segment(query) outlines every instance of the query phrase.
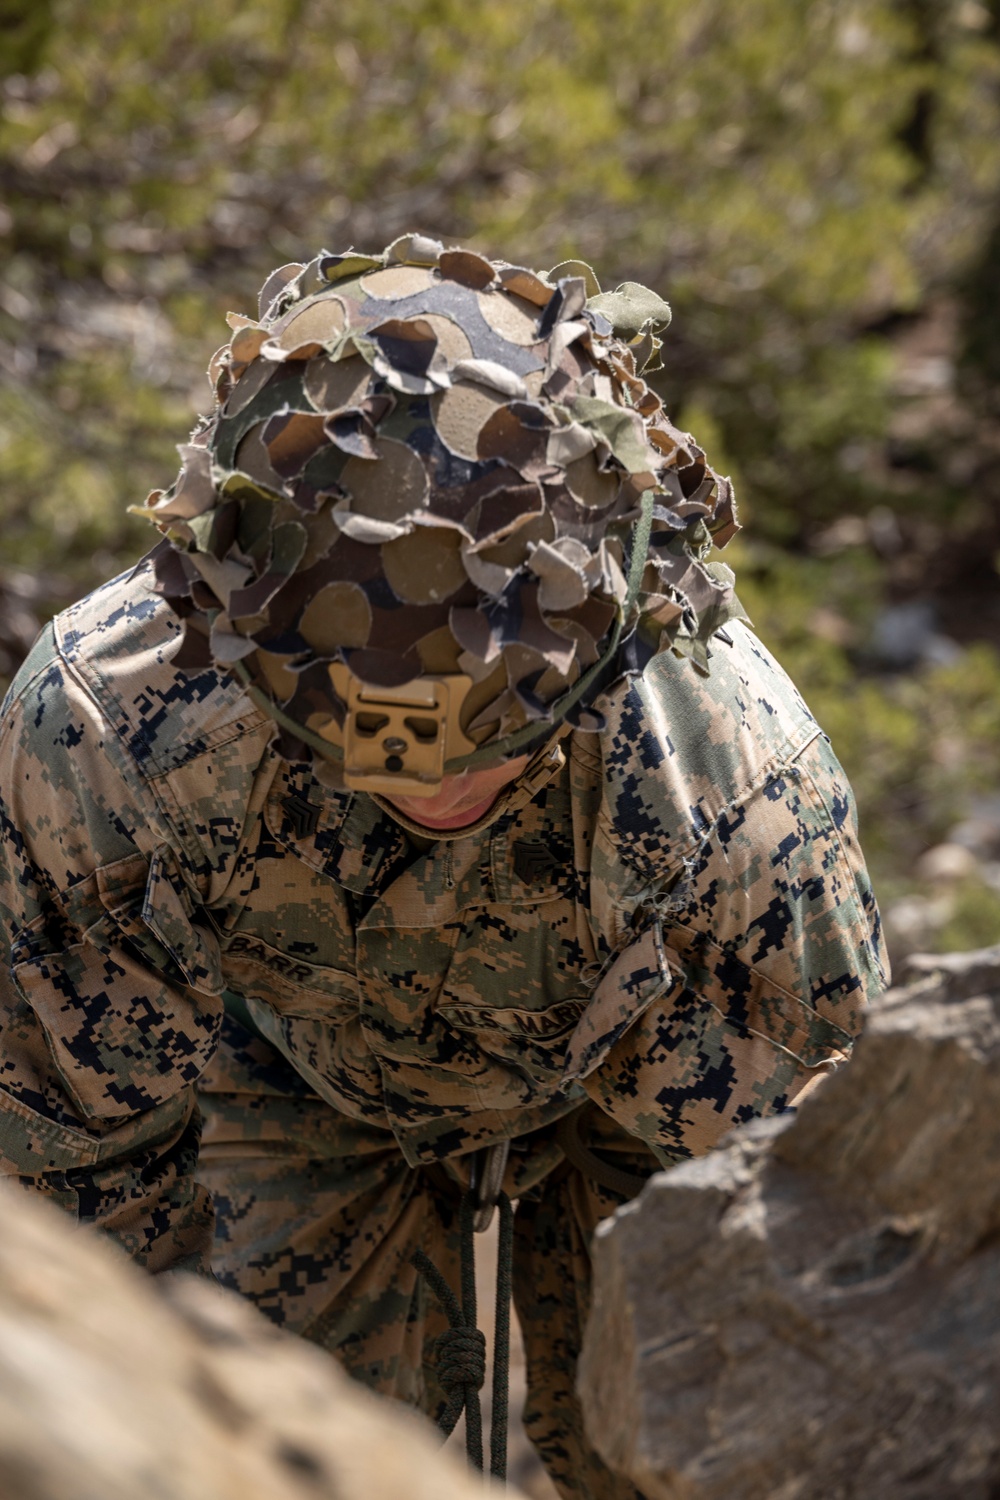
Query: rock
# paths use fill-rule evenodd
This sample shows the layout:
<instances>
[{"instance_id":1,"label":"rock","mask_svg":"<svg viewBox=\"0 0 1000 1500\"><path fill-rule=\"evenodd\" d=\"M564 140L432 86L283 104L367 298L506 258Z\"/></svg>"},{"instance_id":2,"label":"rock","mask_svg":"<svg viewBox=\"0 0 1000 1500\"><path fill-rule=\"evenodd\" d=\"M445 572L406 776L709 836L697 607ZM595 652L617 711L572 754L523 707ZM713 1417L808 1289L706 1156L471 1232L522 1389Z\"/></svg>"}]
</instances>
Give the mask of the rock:
<instances>
[{"instance_id":1,"label":"rock","mask_svg":"<svg viewBox=\"0 0 1000 1500\"><path fill-rule=\"evenodd\" d=\"M920 666L952 665L961 653L956 643L938 631L934 608L928 600L916 600L884 607L876 616L869 645L870 654L875 664L890 671L910 671Z\"/></svg>"},{"instance_id":2,"label":"rock","mask_svg":"<svg viewBox=\"0 0 1000 1500\"><path fill-rule=\"evenodd\" d=\"M0 1183L0 1495L6 1500L296 1500L483 1500L483 1481L438 1449L436 1434L418 1415L358 1387L324 1352L276 1329L248 1304L204 1281L184 1276L145 1278L110 1245L11 1184Z\"/></svg>"},{"instance_id":3,"label":"rock","mask_svg":"<svg viewBox=\"0 0 1000 1500\"><path fill-rule=\"evenodd\" d=\"M967 817L953 827L949 834L949 842L957 843L967 848L980 860L987 861L1000 859L1000 795L991 793L970 798Z\"/></svg>"},{"instance_id":4,"label":"rock","mask_svg":"<svg viewBox=\"0 0 1000 1500\"><path fill-rule=\"evenodd\" d=\"M917 952L925 951L933 946L938 934L951 915L954 903L951 892L945 890L929 896L915 894L901 897L887 905L883 915L886 938L893 970L898 972L900 965Z\"/></svg>"},{"instance_id":5,"label":"rock","mask_svg":"<svg viewBox=\"0 0 1000 1500\"><path fill-rule=\"evenodd\" d=\"M979 874L980 868L979 862L972 850L959 842L945 842L931 847L922 854L915 865L917 878L932 885L948 884L974 878Z\"/></svg>"},{"instance_id":6,"label":"rock","mask_svg":"<svg viewBox=\"0 0 1000 1500\"><path fill-rule=\"evenodd\" d=\"M1000 951L917 959L915 983L889 993L873 1012L851 1064L834 1075L791 1115L745 1127L713 1154L654 1177L637 1200L600 1226L596 1238L594 1307L580 1368L580 1387L591 1437L606 1460L654 1500L994 1500L1000 1491Z\"/></svg>"}]
</instances>

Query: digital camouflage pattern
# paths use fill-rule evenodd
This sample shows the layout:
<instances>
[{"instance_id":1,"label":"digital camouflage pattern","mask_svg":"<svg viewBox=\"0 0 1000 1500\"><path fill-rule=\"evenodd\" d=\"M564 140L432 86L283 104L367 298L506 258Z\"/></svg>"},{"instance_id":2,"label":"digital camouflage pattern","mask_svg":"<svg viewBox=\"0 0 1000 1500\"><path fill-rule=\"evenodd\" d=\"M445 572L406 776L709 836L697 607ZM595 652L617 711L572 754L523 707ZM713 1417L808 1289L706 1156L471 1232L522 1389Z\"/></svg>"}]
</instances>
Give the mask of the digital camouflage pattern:
<instances>
[{"instance_id":1,"label":"digital camouflage pattern","mask_svg":"<svg viewBox=\"0 0 1000 1500\"><path fill-rule=\"evenodd\" d=\"M377 255L327 253L275 272L261 291L259 320L231 313L232 337L211 362L216 408L184 448L177 482L139 508L168 538L153 554L159 589L186 624L178 667L233 666L277 710L284 729L324 759L337 760L346 702L331 667L345 666L368 685L395 688L422 674L458 675L469 682L462 710L463 756L569 717L579 726L598 727L587 712L588 673L640 667L667 644L704 662L706 639L733 608L730 570L703 560L737 531L731 484L714 473L691 437L673 426L642 374L654 364L670 307L634 282L603 294L590 267L569 261L546 275L408 234ZM653 526L632 597L627 582L643 503Z\"/></svg>"},{"instance_id":2,"label":"digital camouflage pattern","mask_svg":"<svg viewBox=\"0 0 1000 1500\"><path fill-rule=\"evenodd\" d=\"M877 914L858 847L850 792L829 746L785 675L742 622L714 636L709 676L667 653L602 698L603 732L571 734L552 754L545 783L513 800L487 830L414 842L376 799L323 784L309 760L288 762L276 747L274 723L224 671L176 668L181 629L147 566L102 588L47 626L12 689L0 727L0 900L9 955L0 974L0 1166L114 1237L147 1269L209 1268L216 1200L219 1271L279 1321L325 1343L364 1380L435 1408L439 1393L418 1352L438 1324L406 1261L418 1243L447 1270L454 1260L452 1181L471 1148L513 1138L508 1187L518 1193L516 1280L530 1363L529 1429L563 1494L624 1499L584 1440L571 1385L588 1294L587 1236L618 1200L565 1163L555 1132L566 1113L593 1103L588 1131L638 1172L707 1150L732 1124L785 1107L808 1081L846 1055L866 1000L883 982ZM241 1002L269 1062L234 1084L233 1010ZM198 1084L207 1128L199 1162Z\"/></svg>"},{"instance_id":3,"label":"digital camouflage pattern","mask_svg":"<svg viewBox=\"0 0 1000 1500\"><path fill-rule=\"evenodd\" d=\"M288 763L275 751L272 722L221 672L178 672L172 661L180 627L145 573L114 581L65 613L44 633L14 687L2 729L4 928L9 944L1 1073L5 1165L116 1232L132 1252L158 1268L177 1259L179 1243L207 1254L207 1208L192 1182L194 1085L213 1055L226 989L243 997L256 1026L339 1114L390 1130L411 1167L535 1130L589 1097L665 1162L706 1150L733 1123L783 1106L811 1075L846 1054L866 997L882 982L876 911L857 845L850 792L827 744L791 684L749 631L737 622L713 645L711 678L668 655L603 700L604 733L570 736L548 782L527 805L507 811L483 835L448 836L421 853L373 798L321 786L308 763Z\"/></svg>"},{"instance_id":4,"label":"digital camouflage pattern","mask_svg":"<svg viewBox=\"0 0 1000 1500\"><path fill-rule=\"evenodd\" d=\"M227 1015L218 1050L199 1088L205 1118L199 1175L216 1200L217 1232L214 1262L218 1276L282 1326L333 1350L356 1378L386 1394L418 1405L437 1420L446 1402L437 1380L434 1341L446 1325L439 1306L410 1261L420 1248L457 1288L459 1284L458 1206L464 1175L461 1159L441 1167L409 1169L391 1133L333 1112L270 1045L247 1034ZM514 1294L525 1344L529 1389L523 1423L563 1494L588 1500L633 1500L637 1493L627 1481L611 1474L586 1440L574 1377L590 1302L589 1240L597 1223L621 1204L622 1196L588 1179L564 1163L551 1126L513 1143L504 1186L520 1203L515 1217ZM587 1137L605 1159L643 1177L657 1166L652 1155L592 1107L585 1123Z\"/></svg>"}]
</instances>

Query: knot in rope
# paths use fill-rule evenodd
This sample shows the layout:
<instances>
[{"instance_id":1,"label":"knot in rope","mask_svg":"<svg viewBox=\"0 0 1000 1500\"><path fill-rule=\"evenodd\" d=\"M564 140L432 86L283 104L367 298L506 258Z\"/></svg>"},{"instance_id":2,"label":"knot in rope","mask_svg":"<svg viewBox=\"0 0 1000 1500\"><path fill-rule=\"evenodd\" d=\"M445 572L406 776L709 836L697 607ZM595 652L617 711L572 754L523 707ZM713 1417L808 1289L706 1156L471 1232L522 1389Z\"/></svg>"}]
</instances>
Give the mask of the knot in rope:
<instances>
[{"instance_id":1,"label":"knot in rope","mask_svg":"<svg viewBox=\"0 0 1000 1500\"><path fill-rule=\"evenodd\" d=\"M482 1416L478 1392L485 1384L486 1338L476 1325L476 1296L473 1239L476 1205L473 1191L464 1193L460 1211L460 1249L461 1301L423 1251L416 1250L410 1260L441 1303L451 1325L435 1339L436 1373L448 1402L438 1421L444 1436L451 1434L464 1408L466 1420L466 1450L471 1467L483 1470ZM513 1234L513 1215L509 1197L500 1190L495 1201L500 1214L493 1381L493 1416L490 1441L490 1474L497 1479L505 1478L508 1416L509 1344Z\"/></svg>"},{"instance_id":2,"label":"knot in rope","mask_svg":"<svg viewBox=\"0 0 1000 1500\"><path fill-rule=\"evenodd\" d=\"M485 1384L486 1368L486 1341L484 1333L476 1327L448 1327L435 1340L436 1368L438 1378L444 1390L450 1395L471 1385L478 1391Z\"/></svg>"}]
</instances>

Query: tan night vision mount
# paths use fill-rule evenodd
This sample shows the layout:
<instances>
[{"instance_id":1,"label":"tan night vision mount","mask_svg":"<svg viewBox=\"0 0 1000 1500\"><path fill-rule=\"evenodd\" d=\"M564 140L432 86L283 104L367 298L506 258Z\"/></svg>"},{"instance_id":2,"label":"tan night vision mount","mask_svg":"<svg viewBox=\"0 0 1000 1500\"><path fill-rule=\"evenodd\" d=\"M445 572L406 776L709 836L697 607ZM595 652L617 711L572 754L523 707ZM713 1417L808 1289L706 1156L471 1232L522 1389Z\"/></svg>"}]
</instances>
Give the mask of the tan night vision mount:
<instances>
[{"instance_id":1,"label":"tan night vision mount","mask_svg":"<svg viewBox=\"0 0 1000 1500\"><path fill-rule=\"evenodd\" d=\"M447 761L473 753L477 747L464 733L458 718L472 679L460 674L417 678L399 687L380 687L364 683L344 665L336 662L329 667L332 686L347 708L343 727L333 722L323 727L322 736L343 750L344 780L348 788L391 796L430 797L439 791Z\"/></svg>"}]
</instances>

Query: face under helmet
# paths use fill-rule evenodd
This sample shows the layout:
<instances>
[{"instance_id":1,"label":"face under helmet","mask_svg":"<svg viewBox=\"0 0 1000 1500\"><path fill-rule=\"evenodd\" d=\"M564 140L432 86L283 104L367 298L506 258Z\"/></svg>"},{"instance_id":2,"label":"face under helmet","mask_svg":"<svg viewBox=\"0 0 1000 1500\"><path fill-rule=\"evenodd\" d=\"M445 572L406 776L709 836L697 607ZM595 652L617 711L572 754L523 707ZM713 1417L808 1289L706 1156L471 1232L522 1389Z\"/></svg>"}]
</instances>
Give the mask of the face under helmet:
<instances>
[{"instance_id":1,"label":"face under helmet","mask_svg":"<svg viewBox=\"0 0 1000 1500\"><path fill-rule=\"evenodd\" d=\"M232 338L213 358L209 373L217 404L184 447L176 483L139 508L165 535L152 555L157 588L184 623L178 667L232 671L278 724L285 755L310 754L327 777L336 762L346 784L379 793L434 794L443 774L523 755L566 727L600 729L595 700L614 682L668 648L706 667L708 638L736 611L730 570L704 559L737 531L731 483L715 474L690 436L674 427L643 377L656 363L669 306L635 282L603 294L590 267L569 261L545 275L410 234L377 255L324 253L271 274L260 293L259 319L229 314Z\"/></svg>"}]
</instances>

